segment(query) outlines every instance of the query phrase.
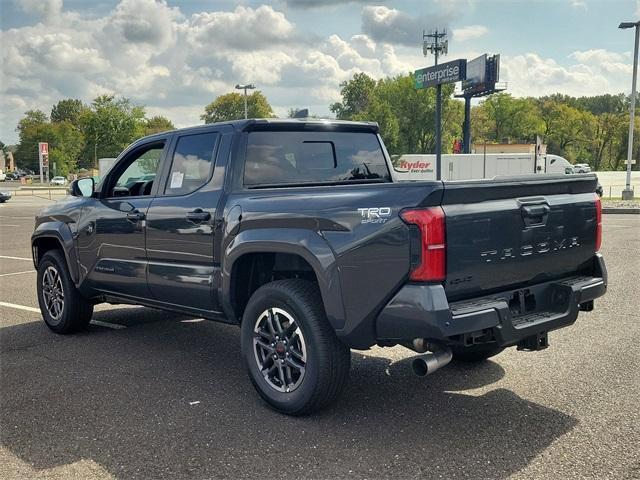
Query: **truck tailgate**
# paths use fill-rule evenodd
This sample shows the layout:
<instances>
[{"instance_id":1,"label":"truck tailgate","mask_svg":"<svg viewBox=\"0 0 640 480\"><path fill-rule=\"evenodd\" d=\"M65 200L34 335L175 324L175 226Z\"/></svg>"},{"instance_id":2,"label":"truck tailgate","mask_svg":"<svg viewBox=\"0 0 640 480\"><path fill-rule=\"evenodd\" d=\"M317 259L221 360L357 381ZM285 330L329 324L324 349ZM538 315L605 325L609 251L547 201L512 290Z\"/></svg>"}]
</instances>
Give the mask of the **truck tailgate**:
<instances>
[{"instance_id":1,"label":"truck tailgate","mask_svg":"<svg viewBox=\"0 0 640 480\"><path fill-rule=\"evenodd\" d=\"M477 296L510 287L524 286L577 273L591 263L596 247L596 175L556 176L537 176L498 178L490 180L445 183L442 204L446 217L446 257L447 273L445 288L449 299L460 299L470 296Z\"/></svg>"}]
</instances>

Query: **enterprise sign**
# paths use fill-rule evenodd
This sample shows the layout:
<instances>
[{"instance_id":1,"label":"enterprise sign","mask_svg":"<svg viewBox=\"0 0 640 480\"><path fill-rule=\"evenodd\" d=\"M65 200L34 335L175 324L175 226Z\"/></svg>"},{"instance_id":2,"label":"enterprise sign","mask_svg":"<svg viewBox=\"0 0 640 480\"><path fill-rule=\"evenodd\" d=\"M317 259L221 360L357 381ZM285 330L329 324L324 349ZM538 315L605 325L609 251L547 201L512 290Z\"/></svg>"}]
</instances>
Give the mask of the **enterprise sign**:
<instances>
[{"instance_id":1,"label":"enterprise sign","mask_svg":"<svg viewBox=\"0 0 640 480\"><path fill-rule=\"evenodd\" d=\"M422 69L415 71L414 77L416 90L446 83L452 83L466 79L466 59L457 60Z\"/></svg>"}]
</instances>

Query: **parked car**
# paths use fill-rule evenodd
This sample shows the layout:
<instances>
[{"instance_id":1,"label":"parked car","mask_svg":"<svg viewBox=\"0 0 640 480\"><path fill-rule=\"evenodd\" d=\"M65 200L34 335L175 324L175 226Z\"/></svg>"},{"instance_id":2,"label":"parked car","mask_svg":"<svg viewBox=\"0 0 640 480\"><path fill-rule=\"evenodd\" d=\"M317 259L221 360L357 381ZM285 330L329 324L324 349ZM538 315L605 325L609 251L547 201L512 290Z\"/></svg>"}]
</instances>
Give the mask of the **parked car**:
<instances>
[{"instance_id":1,"label":"parked car","mask_svg":"<svg viewBox=\"0 0 640 480\"><path fill-rule=\"evenodd\" d=\"M590 173L591 171L589 164L583 163L579 164L574 164L574 169L575 173Z\"/></svg>"},{"instance_id":2,"label":"parked car","mask_svg":"<svg viewBox=\"0 0 640 480\"><path fill-rule=\"evenodd\" d=\"M6 179L6 175L1 169L0 171L0 181L5 181Z\"/></svg>"},{"instance_id":3,"label":"parked car","mask_svg":"<svg viewBox=\"0 0 640 480\"><path fill-rule=\"evenodd\" d=\"M418 375L431 373L454 359L476 363L517 345L518 350L537 351L548 347L548 332L574 324L580 311L590 311L607 286L606 266L599 252L602 232L600 199L595 195L596 175L536 175L454 182L430 181L395 183L391 175L392 164L374 123L295 119L234 121L160 133L139 140L126 149L98 185L90 178L77 179L69 188L71 195L38 213L32 240L38 300L45 324L56 333L67 334L87 328L96 303L132 303L240 325L241 356L257 392L273 409L297 416L318 410L335 400L348 382L351 349L403 345L420 354L412 362ZM562 348L572 348L570 335L563 337ZM155 178L129 183L130 179L154 174Z\"/></svg>"},{"instance_id":4,"label":"parked car","mask_svg":"<svg viewBox=\"0 0 640 480\"><path fill-rule=\"evenodd\" d=\"M0 203L4 203L12 198L12 193L8 191L0 191Z\"/></svg>"},{"instance_id":5,"label":"parked car","mask_svg":"<svg viewBox=\"0 0 640 480\"><path fill-rule=\"evenodd\" d=\"M50 181L50 185L63 186L67 184L67 180L65 177L61 176L54 176Z\"/></svg>"},{"instance_id":6,"label":"parked car","mask_svg":"<svg viewBox=\"0 0 640 480\"><path fill-rule=\"evenodd\" d=\"M19 176L16 172L10 172L6 174L6 180L10 181L14 181L19 180L20 177Z\"/></svg>"}]
</instances>

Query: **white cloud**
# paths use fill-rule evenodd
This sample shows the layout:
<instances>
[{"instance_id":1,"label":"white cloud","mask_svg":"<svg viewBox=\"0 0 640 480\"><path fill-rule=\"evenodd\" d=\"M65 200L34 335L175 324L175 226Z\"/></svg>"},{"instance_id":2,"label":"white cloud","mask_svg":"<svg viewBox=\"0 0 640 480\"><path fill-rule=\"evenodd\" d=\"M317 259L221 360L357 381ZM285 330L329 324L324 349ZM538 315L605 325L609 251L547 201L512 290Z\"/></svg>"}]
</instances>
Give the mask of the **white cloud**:
<instances>
[{"instance_id":1,"label":"white cloud","mask_svg":"<svg viewBox=\"0 0 640 480\"><path fill-rule=\"evenodd\" d=\"M115 93L147 105L149 114L168 116L178 127L199 124L203 107L217 96L232 91L235 83L255 83L267 96L277 113L283 115L291 108L309 107L314 114L327 114L329 104L339 99L340 83L363 71L375 78L404 74L429 63L420 53L421 29L445 24L456 15L452 6L469 0L440 0L436 6L438 14L420 17L383 6L361 8L362 31L352 36L332 34L310 38L302 33L286 14L270 6L240 6L228 11L204 11L188 15L179 7L172 7L163 0L121 0L110 12L98 17L65 10L60 0L21 0L20 6L38 14L37 23L0 32L0 140L11 143L16 141L15 125L27 109L39 108L47 112L57 100L70 97L88 102L98 94ZM502 80L510 82L508 91L516 95L539 95L558 92L580 95L627 91L631 72L630 55L598 49L585 49L559 61L532 53L502 57ZM488 33L482 25L467 25L454 29L452 46ZM469 41L450 54L450 58L473 58L483 49ZM465 44L479 50L464 49Z\"/></svg>"},{"instance_id":2,"label":"white cloud","mask_svg":"<svg viewBox=\"0 0 640 480\"><path fill-rule=\"evenodd\" d=\"M422 44L422 34L425 29L439 28L447 25L453 16L449 10L440 10L429 15L416 16L396 9L383 6L365 6L362 10L362 31L376 42L381 42L418 47Z\"/></svg>"},{"instance_id":3,"label":"white cloud","mask_svg":"<svg viewBox=\"0 0 640 480\"><path fill-rule=\"evenodd\" d=\"M626 91L632 68L630 64L624 63L622 55L600 49L595 50L577 51L569 55L569 60L574 62L566 66L560 65L555 59L543 58L534 53L514 56L503 56L501 60L501 80L508 83L508 91L517 96L537 96L558 93L564 93L575 96L585 96Z\"/></svg>"},{"instance_id":4,"label":"white cloud","mask_svg":"<svg viewBox=\"0 0 640 480\"><path fill-rule=\"evenodd\" d=\"M457 28L453 29L453 40L456 41L463 42L469 40L476 39L484 36L489 33L489 29L482 25L470 25L465 27Z\"/></svg>"},{"instance_id":5,"label":"white cloud","mask_svg":"<svg viewBox=\"0 0 640 480\"><path fill-rule=\"evenodd\" d=\"M570 0L570 3L572 7L577 8L581 8L586 9L587 7L586 1L584 0Z\"/></svg>"},{"instance_id":6,"label":"white cloud","mask_svg":"<svg viewBox=\"0 0 640 480\"><path fill-rule=\"evenodd\" d=\"M15 0L15 3L25 12L39 14L46 23L54 20L59 17L62 10L63 0Z\"/></svg>"},{"instance_id":7,"label":"white cloud","mask_svg":"<svg viewBox=\"0 0 640 480\"><path fill-rule=\"evenodd\" d=\"M39 108L47 112L55 102L65 97L78 98L88 102L98 94L113 93L129 97L135 102L146 104L150 114L165 114L179 126L198 124L204 105L219 95L231 91L237 82L252 82L265 92L277 112L284 114L291 107L309 107L316 113L327 113L329 103L339 99L340 83L361 70L377 78L409 71L414 69L397 54L392 46L375 41L364 33L346 39L336 35L311 39L303 36L286 15L269 6L250 7L240 6L231 11L208 11L186 15L177 7L171 7L163 0L121 0L112 11L101 17L85 17L76 12L64 11L59 1L51 0L48 6L40 6L39 14L57 16L57 20L43 29L41 24L0 31L2 64L6 66L0 73L0 138L6 142L16 141L15 125L26 109ZM23 7L28 8L30 0L24 0Z\"/></svg>"}]
</instances>

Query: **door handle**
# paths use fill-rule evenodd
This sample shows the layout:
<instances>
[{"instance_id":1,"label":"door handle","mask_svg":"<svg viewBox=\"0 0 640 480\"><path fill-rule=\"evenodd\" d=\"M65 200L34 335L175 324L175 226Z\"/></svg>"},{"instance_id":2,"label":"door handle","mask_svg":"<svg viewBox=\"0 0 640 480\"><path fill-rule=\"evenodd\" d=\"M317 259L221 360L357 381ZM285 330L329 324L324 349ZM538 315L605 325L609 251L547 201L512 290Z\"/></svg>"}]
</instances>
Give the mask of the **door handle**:
<instances>
[{"instance_id":1,"label":"door handle","mask_svg":"<svg viewBox=\"0 0 640 480\"><path fill-rule=\"evenodd\" d=\"M208 221L211 217L210 213L199 208L195 210L187 213L186 216L187 220L196 223L200 223Z\"/></svg>"},{"instance_id":2,"label":"door handle","mask_svg":"<svg viewBox=\"0 0 640 480\"><path fill-rule=\"evenodd\" d=\"M133 210L135 211L128 212L126 215L127 220L132 221L130 222L136 223L140 221L145 220L146 217L144 213L137 211L139 210Z\"/></svg>"}]
</instances>

